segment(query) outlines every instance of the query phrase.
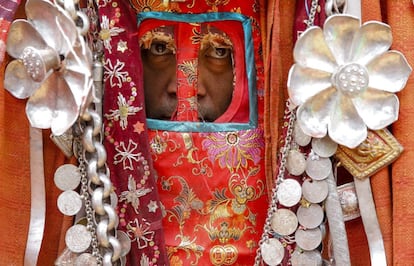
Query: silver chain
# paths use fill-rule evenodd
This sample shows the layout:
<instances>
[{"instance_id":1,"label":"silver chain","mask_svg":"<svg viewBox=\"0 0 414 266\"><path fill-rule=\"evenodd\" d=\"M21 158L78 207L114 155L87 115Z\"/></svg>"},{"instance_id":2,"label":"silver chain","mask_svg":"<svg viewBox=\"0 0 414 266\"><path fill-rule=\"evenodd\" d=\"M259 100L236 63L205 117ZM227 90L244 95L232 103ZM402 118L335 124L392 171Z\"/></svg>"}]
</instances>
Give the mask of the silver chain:
<instances>
[{"instance_id":1,"label":"silver chain","mask_svg":"<svg viewBox=\"0 0 414 266\"><path fill-rule=\"evenodd\" d=\"M311 7L308 15L308 19L304 21L308 28L314 25L315 16L317 11L318 11L319 5L319 0L312 0L311 5ZM307 3L307 0L304 1Z\"/></svg>"}]
</instances>

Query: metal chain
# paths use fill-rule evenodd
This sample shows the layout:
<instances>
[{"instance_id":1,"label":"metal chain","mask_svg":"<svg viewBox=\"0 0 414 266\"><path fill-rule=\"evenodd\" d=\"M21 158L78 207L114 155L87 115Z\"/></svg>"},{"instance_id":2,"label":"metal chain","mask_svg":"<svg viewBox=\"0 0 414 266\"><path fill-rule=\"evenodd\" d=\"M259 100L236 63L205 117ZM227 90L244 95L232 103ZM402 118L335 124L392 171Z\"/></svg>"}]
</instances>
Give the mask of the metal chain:
<instances>
[{"instance_id":1,"label":"metal chain","mask_svg":"<svg viewBox=\"0 0 414 266\"><path fill-rule=\"evenodd\" d=\"M267 212L267 216L265 221L263 233L256 251L255 263L254 264L255 266L259 266L262 258L261 249L262 244L268 240L270 235L272 231L271 225L272 215L278 210L277 205L278 201L277 196L277 190L278 186L284 179L286 168L287 158L290 148L292 140L294 124L296 120L296 116L294 110L290 110L289 106L289 102L287 102L287 114L288 120L287 131L286 136L284 140L284 145L281 149L281 157L279 165L278 173L275 184L272 191L271 201Z\"/></svg>"},{"instance_id":2,"label":"metal chain","mask_svg":"<svg viewBox=\"0 0 414 266\"><path fill-rule=\"evenodd\" d=\"M312 0L311 4L311 8L308 15L308 19L304 21L308 28L314 25L315 16L317 11L319 7L319 0ZM307 3L307 0L304 1Z\"/></svg>"}]
</instances>

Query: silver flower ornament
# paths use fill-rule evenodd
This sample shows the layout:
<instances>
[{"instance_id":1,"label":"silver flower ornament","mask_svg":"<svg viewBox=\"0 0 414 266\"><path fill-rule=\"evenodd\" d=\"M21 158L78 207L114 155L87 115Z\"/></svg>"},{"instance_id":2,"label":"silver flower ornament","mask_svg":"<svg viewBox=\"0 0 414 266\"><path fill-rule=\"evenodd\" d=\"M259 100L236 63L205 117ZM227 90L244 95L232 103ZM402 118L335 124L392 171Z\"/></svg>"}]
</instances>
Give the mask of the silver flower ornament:
<instances>
[{"instance_id":1,"label":"silver flower ornament","mask_svg":"<svg viewBox=\"0 0 414 266\"><path fill-rule=\"evenodd\" d=\"M16 20L11 24L7 41L7 51L15 60L11 61L6 68L4 86L11 94L20 99L29 98L26 107L27 116L32 126L38 128L51 128L54 135L61 135L74 124L83 108L91 98L91 90L93 82L91 73L92 55L73 19L63 8L46 0L28 0L25 7L27 20L20 19Z\"/></svg>"},{"instance_id":2,"label":"silver flower ornament","mask_svg":"<svg viewBox=\"0 0 414 266\"><path fill-rule=\"evenodd\" d=\"M323 30L319 27L310 27L299 38L294 49L294 57L295 63L290 70L288 80L288 91L291 102L297 107L297 122L304 132L312 137L321 138L328 134L336 143L352 148L357 146L367 138L367 128L374 130L383 129L398 119L399 101L395 93L403 89L412 70L405 58L399 51L389 50L392 43L392 36L390 27L384 23L372 21L361 24L359 19L348 15L333 15L326 20Z\"/></svg>"}]
</instances>

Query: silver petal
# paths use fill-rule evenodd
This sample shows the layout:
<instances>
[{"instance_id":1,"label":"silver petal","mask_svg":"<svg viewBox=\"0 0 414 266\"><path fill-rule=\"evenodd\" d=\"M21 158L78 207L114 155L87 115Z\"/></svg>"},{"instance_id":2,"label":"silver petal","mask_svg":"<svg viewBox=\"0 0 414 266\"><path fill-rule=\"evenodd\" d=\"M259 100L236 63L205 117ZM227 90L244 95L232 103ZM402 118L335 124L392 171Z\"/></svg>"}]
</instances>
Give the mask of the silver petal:
<instances>
[{"instance_id":1,"label":"silver petal","mask_svg":"<svg viewBox=\"0 0 414 266\"><path fill-rule=\"evenodd\" d=\"M338 65L342 65L347 62L349 62L350 53L350 49L354 36L360 27L360 20L356 17L345 15L331 15L326 21L323 29L326 41L332 52L335 58Z\"/></svg>"},{"instance_id":2,"label":"silver petal","mask_svg":"<svg viewBox=\"0 0 414 266\"><path fill-rule=\"evenodd\" d=\"M330 117L331 110L336 103L337 99L337 93L335 88L332 87L323 91L311 98L298 108L297 113L297 120L299 125L305 134L312 136L312 137L321 138L325 136L327 132L327 127Z\"/></svg>"},{"instance_id":3,"label":"silver petal","mask_svg":"<svg viewBox=\"0 0 414 266\"><path fill-rule=\"evenodd\" d=\"M382 129L394 122L398 119L399 101L397 96L391 93L368 88L360 97L355 98L352 100L358 113L369 129L376 130Z\"/></svg>"},{"instance_id":4,"label":"silver petal","mask_svg":"<svg viewBox=\"0 0 414 266\"><path fill-rule=\"evenodd\" d=\"M323 71L333 73L337 66L335 59L326 42L322 32L321 28L317 27L310 27L305 31L297 41L295 45L294 52L294 56L295 62L305 67L316 68Z\"/></svg>"},{"instance_id":5,"label":"silver petal","mask_svg":"<svg viewBox=\"0 0 414 266\"><path fill-rule=\"evenodd\" d=\"M53 73L44 81L42 85L30 98L26 106L26 112L31 125L38 128L51 128L53 134L60 135L70 128L76 120L78 116L78 110L72 94L67 84L57 73Z\"/></svg>"},{"instance_id":6,"label":"silver petal","mask_svg":"<svg viewBox=\"0 0 414 266\"><path fill-rule=\"evenodd\" d=\"M83 74L76 71L66 70L65 71L63 77L66 81L69 86L70 91L71 91L74 98L77 106L80 107L85 100L85 98L88 92L90 84L90 80L86 78Z\"/></svg>"},{"instance_id":7,"label":"silver petal","mask_svg":"<svg viewBox=\"0 0 414 266\"><path fill-rule=\"evenodd\" d=\"M392 92L397 92L403 89L405 86L409 76L412 70L405 57L400 52L396 51L389 51L376 58L372 61L366 66L369 74L369 87L385 91Z\"/></svg>"},{"instance_id":8,"label":"silver petal","mask_svg":"<svg viewBox=\"0 0 414 266\"><path fill-rule=\"evenodd\" d=\"M55 5L48 1L42 0L31 0L26 2L26 14L28 19L40 33L47 44L60 53L60 54L65 55L69 52L75 41L77 34L77 29L73 20L65 14L61 12L59 12Z\"/></svg>"},{"instance_id":9,"label":"silver petal","mask_svg":"<svg viewBox=\"0 0 414 266\"><path fill-rule=\"evenodd\" d=\"M22 54L24 49L28 46L30 46L40 50L49 48L46 43L42 38L42 37L32 25L25 20L19 19L13 22L10 27L7 40L7 51L9 55L15 58L19 58Z\"/></svg>"},{"instance_id":10,"label":"silver petal","mask_svg":"<svg viewBox=\"0 0 414 266\"><path fill-rule=\"evenodd\" d=\"M36 82L29 77L25 68L21 60L13 60L7 65L5 73L4 87L15 97L20 99L24 99L32 95L40 86L41 82Z\"/></svg>"},{"instance_id":11,"label":"silver petal","mask_svg":"<svg viewBox=\"0 0 414 266\"><path fill-rule=\"evenodd\" d=\"M300 105L313 96L326 89L331 86L331 73L325 72L320 70L309 68L305 68L299 65L295 64L291 68L289 72L288 82L287 83L289 96L292 101L295 105Z\"/></svg>"},{"instance_id":12,"label":"silver petal","mask_svg":"<svg viewBox=\"0 0 414 266\"><path fill-rule=\"evenodd\" d=\"M391 28L386 24L380 22L374 21L364 23L357 33L355 34L354 41L351 47L351 51L352 57L350 60L352 62L356 62L362 65L366 65L373 59L377 56L387 51L390 47L392 43L392 37Z\"/></svg>"},{"instance_id":13,"label":"silver petal","mask_svg":"<svg viewBox=\"0 0 414 266\"><path fill-rule=\"evenodd\" d=\"M354 106L353 102L349 98L338 93L338 100L337 104L333 110L331 114L330 121L328 125L328 130L330 138L339 144L346 146L350 148L354 148L366 139L367 135L367 129L365 123L359 115Z\"/></svg>"}]
</instances>

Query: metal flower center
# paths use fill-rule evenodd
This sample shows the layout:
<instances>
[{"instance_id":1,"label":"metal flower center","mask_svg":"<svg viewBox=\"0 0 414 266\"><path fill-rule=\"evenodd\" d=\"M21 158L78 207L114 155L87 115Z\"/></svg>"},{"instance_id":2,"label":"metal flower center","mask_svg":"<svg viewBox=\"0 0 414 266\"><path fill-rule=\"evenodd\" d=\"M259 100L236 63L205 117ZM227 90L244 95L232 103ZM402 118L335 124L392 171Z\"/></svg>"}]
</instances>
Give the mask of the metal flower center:
<instances>
[{"instance_id":1,"label":"metal flower center","mask_svg":"<svg viewBox=\"0 0 414 266\"><path fill-rule=\"evenodd\" d=\"M56 67L60 65L60 61L59 57L55 51L51 50L38 50L32 47L26 47L22 53L22 61L27 73L34 81L38 82L42 81L45 77L47 72L51 69Z\"/></svg>"},{"instance_id":2,"label":"metal flower center","mask_svg":"<svg viewBox=\"0 0 414 266\"><path fill-rule=\"evenodd\" d=\"M364 91L368 87L369 77L368 73L365 67L359 64L355 63L351 63L343 66L338 70L335 76L335 84L338 89L345 94L351 97L355 97Z\"/></svg>"}]
</instances>

